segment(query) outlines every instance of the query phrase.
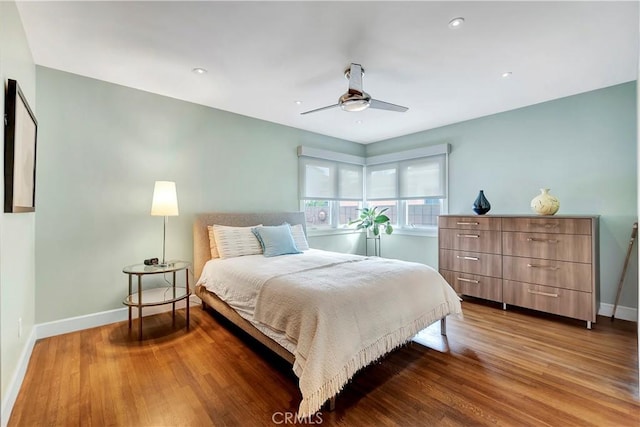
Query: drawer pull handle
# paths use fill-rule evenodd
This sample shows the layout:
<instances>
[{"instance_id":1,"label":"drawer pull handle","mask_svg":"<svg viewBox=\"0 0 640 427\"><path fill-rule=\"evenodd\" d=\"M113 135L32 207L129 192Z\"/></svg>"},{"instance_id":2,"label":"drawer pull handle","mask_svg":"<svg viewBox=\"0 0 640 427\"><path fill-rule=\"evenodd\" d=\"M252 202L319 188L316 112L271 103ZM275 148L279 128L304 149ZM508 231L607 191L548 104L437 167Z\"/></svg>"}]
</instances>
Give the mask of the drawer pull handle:
<instances>
[{"instance_id":1,"label":"drawer pull handle","mask_svg":"<svg viewBox=\"0 0 640 427\"><path fill-rule=\"evenodd\" d=\"M528 293L538 295L552 297L557 298L559 295L556 293L550 293L532 290L531 289L527 289L527 291Z\"/></svg>"},{"instance_id":2,"label":"drawer pull handle","mask_svg":"<svg viewBox=\"0 0 640 427\"><path fill-rule=\"evenodd\" d=\"M479 261L479 259L478 257L464 256L457 256L458 259L470 260L475 261Z\"/></svg>"},{"instance_id":3,"label":"drawer pull handle","mask_svg":"<svg viewBox=\"0 0 640 427\"><path fill-rule=\"evenodd\" d=\"M558 243L558 240L556 239L549 239L531 238L527 238L527 241L531 242L535 242L552 243Z\"/></svg>"},{"instance_id":4,"label":"drawer pull handle","mask_svg":"<svg viewBox=\"0 0 640 427\"><path fill-rule=\"evenodd\" d=\"M477 284L481 283L477 280L474 280L465 278L457 277L458 282L459 281L471 283Z\"/></svg>"},{"instance_id":5,"label":"drawer pull handle","mask_svg":"<svg viewBox=\"0 0 640 427\"><path fill-rule=\"evenodd\" d=\"M555 266L541 265L531 264L527 264L527 267L532 268L537 268L551 270L555 271L559 270L560 267Z\"/></svg>"},{"instance_id":6,"label":"drawer pull handle","mask_svg":"<svg viewBox=\"0 0 640 427\"><path fill-rule=\"evenodd\" d=\"M457 222L457 225L472 225L476 226L479 225L479 222Z\"/></svg>"},{"instance_id":7,"label":"drawer pull handle","mask_svg":"<svg viewBox=\"0 0 640 427\"><path fill-rule=\"evenodd\" d=\"M462 238L480 238L480 235L468 234L457 234L457 237Z\"/></svg>"}]
</instances>

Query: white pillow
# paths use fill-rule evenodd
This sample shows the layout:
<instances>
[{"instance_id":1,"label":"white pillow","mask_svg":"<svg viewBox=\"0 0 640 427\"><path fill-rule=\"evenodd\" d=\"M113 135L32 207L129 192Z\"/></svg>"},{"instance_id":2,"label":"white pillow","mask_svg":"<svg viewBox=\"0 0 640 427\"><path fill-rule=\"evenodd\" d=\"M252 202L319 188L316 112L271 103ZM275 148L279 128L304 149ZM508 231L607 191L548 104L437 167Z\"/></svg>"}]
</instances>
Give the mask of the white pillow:
<instances>
[{"instance_id":1,"label":"white pillow","mask_svg":"<svg viewBox=\"0 0 640 427\"><path fill-rule=\"evenodd\" d=\"M220 258L229 258L241 256L261 254L263 252L260 243L251 230L254 227L263 225L262 224L246 227L236 227L217 225L215 223L212 227L213 231L215 250ZM214 248L211 246L212 254L214 258Z\"/></svg>"},{"instance_id":2,"label":"white pillow","mask_svg":"<svg viewBox=\"0 0 640 427\"><path fill-rule=\"evenodd\" d=\"M300 223L295 225L291 225L291 232L296 246L300 251L309 250L309 245L304 232L303 226Z\"/></svg>"}]
</instances>

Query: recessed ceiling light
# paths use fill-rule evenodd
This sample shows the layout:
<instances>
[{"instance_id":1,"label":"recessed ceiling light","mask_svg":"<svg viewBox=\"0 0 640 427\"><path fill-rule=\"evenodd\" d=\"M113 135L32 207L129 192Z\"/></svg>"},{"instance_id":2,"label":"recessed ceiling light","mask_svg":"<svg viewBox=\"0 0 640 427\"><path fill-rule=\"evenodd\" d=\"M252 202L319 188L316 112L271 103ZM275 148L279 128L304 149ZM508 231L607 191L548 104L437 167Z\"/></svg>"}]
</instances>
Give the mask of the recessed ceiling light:
<instances>
[{"instance_id":1,"label":"recessed ceiling light","mask_svg":"<svg viewBox=\"0 0 640 427\"><path fill-rule=\"evenodd\" d=\"M508 71L501 74L502 78L509 78L512 74L512 72Z\"/></svg>"},{"instance_id":2,"label":"recessed ceiling light","mask_svg":"<svg viewBox=\"0 0 640 427\"><path fill-rule=\"evenodd\" d=\"M207 70L203 68L197 67L192 69L192 72L196 74L203 74L207 73Z\"/></svg>"},{"instance_id":3,"label":"recessed ceiling light","mask_svg":"<svg viewBox=\"0 0 640 427\"><path fill-rule=\"evenodd\" d=\"M297 100L295 101L294 101L296 105L300 105L304 102L303 101Z\"/></svg>"},{"instance_id":4,"label":"recessed ceiling light","mask_svg":"<svg viewBox=\"0 0 640 427\"><path fill-rule=\"evenodd\" d=\"M355 123L357 124L361 124L364 122L361 120L356 120Z\"/></svg>"},{"instance_id":5,"label":"recessed ceiling light","mask_svg":"<svg viewBox=\"0 0 640 427\"><path fill-rule=\"evenodd\" d=\"M463 25L465 20L461 17L458 17L453 19L449 22L448 27L451 29L455 29L459 28Z\"/></svg>"}]
</instances>

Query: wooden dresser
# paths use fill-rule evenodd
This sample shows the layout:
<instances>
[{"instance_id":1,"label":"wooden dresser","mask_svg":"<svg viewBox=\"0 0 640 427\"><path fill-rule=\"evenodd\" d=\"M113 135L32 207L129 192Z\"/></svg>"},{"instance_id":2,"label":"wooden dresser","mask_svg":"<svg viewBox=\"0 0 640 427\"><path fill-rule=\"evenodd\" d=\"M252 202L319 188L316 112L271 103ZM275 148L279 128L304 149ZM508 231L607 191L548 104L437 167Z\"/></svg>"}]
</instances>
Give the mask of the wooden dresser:
<instances>
[{"instance_id":1,"label":"wooden dresser","mask_svg":"<svg viewBox=\"0 0 640 427\"><path fill-rule=\"evenodd\" d=\"M599 303L598 216L481 216L441 215L439 219L439 271L458 293L503 303L505 310L508 305L520 306L586 321L588 329L595 320Z\"/></svg>"}]
</instances>

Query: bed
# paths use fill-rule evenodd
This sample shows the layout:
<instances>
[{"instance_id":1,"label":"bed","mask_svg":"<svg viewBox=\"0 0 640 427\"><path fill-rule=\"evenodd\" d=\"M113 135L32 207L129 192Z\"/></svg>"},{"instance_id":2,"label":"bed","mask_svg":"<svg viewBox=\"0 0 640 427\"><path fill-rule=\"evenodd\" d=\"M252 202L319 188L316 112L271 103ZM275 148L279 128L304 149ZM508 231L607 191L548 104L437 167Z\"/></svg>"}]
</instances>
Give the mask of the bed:
<instances>
[{"instance_id":1,"label":"bed","mask_svg":"<svg viewBox=\"0 0 640 427\"><path fill-rule=\"evenodd\" d=\"M305 217L303 212L286 213L250 213L246 214L212 213L197 215L194 225L194 275L199 278L194 290L203 302L203 307L209 306L291 364L299 382L302 398L298 412L299 417L310 416L320 409L325 402L333 399L356 372L408 341L419 331L440 319L444 335L446 315L461 315L460 298L434 269L421 264L308 249L285 255L266 257L270 250L267 232L287 230L296 234L294 248L302 247L300 234L306 235ZM266 254L247 251L247 255L216 258L215 240L219 240L219 249L229 250L230 241L225 241L223 231L241 231L246 236L246 229L259 225L257 234ZM210 239L214 224L217 238Z\"/></svg>"}]
</instances>

